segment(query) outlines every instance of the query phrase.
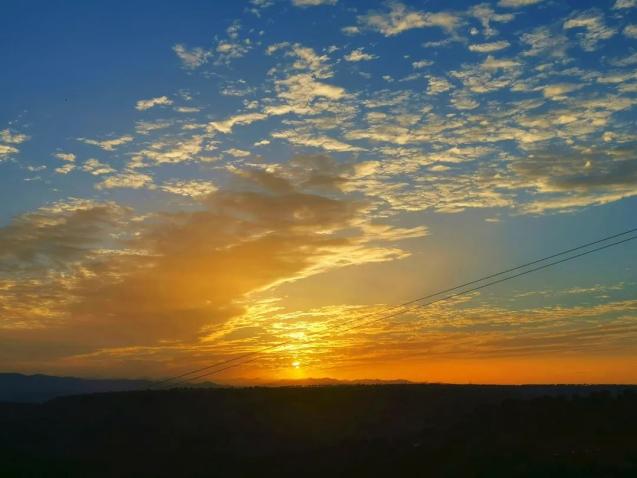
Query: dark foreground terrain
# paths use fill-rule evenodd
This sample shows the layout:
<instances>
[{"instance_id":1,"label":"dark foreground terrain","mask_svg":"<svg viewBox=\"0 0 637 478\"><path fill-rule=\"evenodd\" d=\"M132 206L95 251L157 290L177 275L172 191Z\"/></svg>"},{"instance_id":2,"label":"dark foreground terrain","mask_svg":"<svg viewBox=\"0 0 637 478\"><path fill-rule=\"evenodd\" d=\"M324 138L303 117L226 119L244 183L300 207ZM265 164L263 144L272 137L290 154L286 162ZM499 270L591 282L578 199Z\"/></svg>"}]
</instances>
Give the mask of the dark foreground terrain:
<instances>
[{"instance_id":1,"label":"dark foreground terrain","mask_svg":"<svg viewBox=\"0 0 637 478\"><path fill-rule=\"evenodd\" d=\"M547 477L637 477L637 389L628 387L519 387L427 385L386 385L382 386L348 386L186 390L109 393L58 398L42 404L0 403L0 476L229 476L300 476Z\"/></svg>"}]
</instances>

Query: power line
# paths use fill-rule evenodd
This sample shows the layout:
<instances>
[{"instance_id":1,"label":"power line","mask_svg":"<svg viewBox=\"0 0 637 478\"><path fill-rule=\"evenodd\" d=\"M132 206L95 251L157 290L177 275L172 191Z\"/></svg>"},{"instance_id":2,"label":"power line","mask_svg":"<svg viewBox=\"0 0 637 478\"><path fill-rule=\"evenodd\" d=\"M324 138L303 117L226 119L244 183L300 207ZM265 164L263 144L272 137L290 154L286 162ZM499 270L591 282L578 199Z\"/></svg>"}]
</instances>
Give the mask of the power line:
<instances>
[{"instance_id":1,"label":"power line","mask_svg":"<svg viewBox=\"0 0 637 478\"><path fill-rule=\"evenodd\" d=\"M257 359L244 360L274 349L292 344L294 340L290 339L279 343L269 345L258 350L228 359L175 376L157 382L154 386L169 385L175 386L215 374L228 369L256 360ZM637 227L629 230L575 247L511 268L473 280L451 288L446 289L411 300L387 309L389 311L411 306L419 302L481 282L558 257L635 232ZM519 273L441 298L419 306L424 307L462 295L466 294L512 279L568 261L636 239L637 235L629 238L606 245ZM340 331L340 334L356 328L400 315L406 311L401 310L394 313L384 315L374 320L362 323L358 323L353 326ZM363 316L351 319L339 324L338 328L378 314L374 312ZM170 384L170 382L208 370L212 371ZM215 368L226 365L219 369Z\"/></svg>"}]
</instances>

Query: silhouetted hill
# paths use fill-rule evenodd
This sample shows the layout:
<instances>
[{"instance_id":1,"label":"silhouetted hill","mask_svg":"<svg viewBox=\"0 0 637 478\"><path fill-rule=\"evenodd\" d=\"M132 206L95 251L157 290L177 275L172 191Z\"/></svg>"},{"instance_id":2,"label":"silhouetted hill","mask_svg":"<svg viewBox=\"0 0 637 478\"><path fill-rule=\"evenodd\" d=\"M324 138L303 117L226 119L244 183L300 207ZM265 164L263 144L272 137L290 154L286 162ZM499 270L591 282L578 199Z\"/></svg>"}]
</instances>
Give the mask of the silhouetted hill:
<instances>
[{"instance_id":1,"label":"silhouetted hill","mask_svg":"<svg viewBox=\"0 0 637 478\"><path fill-rule=\"evenodd\" d=\"M99 394L59 398L43 404L0 404L0 476L377 476L468 477L637 477L637 391L635 387L536 386L370 385L362 386L190 389Z\"/></svg>"},{"instance_id":2,"label":"silhouetted hill","mask_svg":"<svg viewBox=\"0 0 637 478\"><path fill-rule=\"evenodd\" d=\"M26 375L15 373L0 373L0 401L11 402L43 402L57 397L83 394L127 391L138 390L154 386L156 382L145 380L107 379L89 379L70 377L61 377L37 374L33 375ZM216 385L210 382L200 385L204 387L211 387Z\"/></svg>"}]
</instances>

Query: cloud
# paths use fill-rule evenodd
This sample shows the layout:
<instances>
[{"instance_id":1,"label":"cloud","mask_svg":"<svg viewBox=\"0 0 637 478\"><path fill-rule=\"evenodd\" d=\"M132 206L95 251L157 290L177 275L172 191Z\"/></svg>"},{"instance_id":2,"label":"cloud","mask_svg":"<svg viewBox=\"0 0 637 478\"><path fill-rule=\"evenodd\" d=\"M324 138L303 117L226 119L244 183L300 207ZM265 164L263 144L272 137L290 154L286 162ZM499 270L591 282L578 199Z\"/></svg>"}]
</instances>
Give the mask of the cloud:
<instances>
[{"instance_id":1,"label":"cloud","mask_svg":"<svg viewBox=\"0 0 637 478\"><path fill-rule=\"evenodd\" d=\"M215 50L218 54L219 60L221 62L226 62L231 59L243 57L249 50L249 44L244 44L237 42L223 40L218 43Z\"/></svg>"},{"instance_id":2,"label":"cloud","mask_svg":"<svg viewBox=\"0 0 637 478\"><path fill-rule=\"evenodd\" d=\"M625 36L629 38L637 39L637 24L631 24L626 26L623 30L624 37Z\"/></svg>"},{"instance_id":3,"label":"cloud","mask_svg":"<svg viewBox=\"0 0 637 478\"><path fill-rule=\"evenodd\" d=\"M608 62L612 65L615 66L623 67L627 66L636 65L637 63L637 53L633 53L633 54L623 58L618 58L612 59Z\"/></svg>"},{"instance_id":4,"label":"cloud","mask_svg":"<svg viewBox=\"0 0 637 478\"><path fill-rule=\"evenodd\" d=\"M9 129L5 129L0 131L0 141L4 143L13 144L21 144L31 138L27 135L18 133L12 133Z\"/></svg>"},{"instance_id":5,"label":"cloud","mask_svg":"<svg viewBox=\"0 0 637 478\"><path fill-rule=\"evenodd\" d=\"M302 190L293 170L282 167L279 175L258 169L236 171L235 186L199 196L201 207L197 210L156 214L146 220L134 220L132 213L112 203L87 203L75 207L63 206L21 218L0 229L0 259L12 268L2 267L0 293L0 341L18 344L24 361L35 346L46 340L49 346L37 355L45 360L81 360L87 354L111 348L138 346L187 346L220 329L230 319L240 317L245 311L244 301L248 295L329 270L359 264L404 258L407 253L394 247L373 245L380 236L391 242L406 237L419 237L427 232L421 228L393 230L391 226L370 225L367 203L343 196L325 195ZM190 192L187 183L175 182L167 186L179 194ZM324 177L335 174L330 163L316 159L314 164L324 164L321 173ZM21 273L27 266L31 268L28 275ZM307 178L306 167L300 169Z\"/></svg>"},{"instance_id":6,"label":"cloud","mask_svg":"<svg viewBox=\"0 0 637 478\"><path fill-rule=\"evenodd\" d=\"M601 41L609 39L617 33L616 29L605 25L602 13L594 9L574 15L563 23L563 28L567 30L572 29L585 29L583 33L577 33L580 42L580 46L587 51L594 51L598 49L598 45Z\"/></svg>"},{"instance_id":7,"label":"cloud","mask_svg":"<svg viewBox=\"0 0 637 478\"><path fill-rule=\"evenodd\" d=\"M568 40L566 36L547 27L537 27L530 32L522 34L521 38L522 42L530 46L531 48L522 53L526 56L545 56L555 58L561 58L565 56L568 46Z\"/></svg>"},{"instance_id":8,"label":"cloud","mask_svg":"<svg viewBox=\"0 0 637 478\"><path fill-rule=\"evenodd\" d=\"M199 47L191 49L189 49L182 44L177 44L173 46L173 50L177 55L181 61L184 68L189 69L195 69L206 63L211 55L211 52L205 50Z\"/></svg>"},{"instance_id":9,"label":"cloud","mask_svg":"<svg viewBox=\"0 0 637 478\"><path fill-rule=\"evenodd\" d=\"M114 151L117 147L130 142L135 138L129 135L125 135L120 137L108 140L96 140L84 138L78 138L78 140L86 144L93 145L98 147L106 151ZM155 103L149 106L142 108L139 107L140 102L138 102L137 109L147 109L151 107L155 104L166 104L164 103ZM142 100L147 103L154 101L152 100ZM154 99L154 100L158 100L158 98Z\"/></svg>"},{"instance_id":10,"label":"cloud","mask_svg":"<svg viewBox=\"0 0 637 478\"><path fill-rule=\"evenodd\" d=\"M10 155L18 153L19 151L18 149L12 146L0 144L0 160L4 159Z\"/></svg>"},{"instance_id":11,"label":"cloud","mask_svg":"<svg viewBox=\"0 0 637 478\"><path fill-rule=\"evenodd\" d=\"M596 204L604 204L637 195L637 149L632 146L603 150L593 150L584 152L568 151L563 152L553 151L538 152L526 158L517 160L510 165L512 172L526 183L526 187L535 189L537 194L530 202L521 205L522 209L528 212L539 213L549 210L568 211Z\"/></svg>"},{"instance_id":12,"label":"cloud","mask_svg":"<svg viewBox=\"0 0 637 478\"><path fill-rule=\"evenodd\" d=\"M637 0L616 0L615 5L614 3L613 9L627 9L637 7Z\"/></svg>"},{"instance_id":13,"label":"cloud","mask_svg":"<svg viewBox=\"0 0 637 478\"><path fill-rule=\"evenodd\" d=\"M476 100L472 98L466 93L455 93L452 97L451 102L457 109L462 110L472 110L476 108L480 105Z\"/></svg>"},{"instance_id":14,"label":"cloud","mask_svg":"<svg viewBox=\"0 0 637 478\"><path fill-rule=\"evenodd\" d=\"M359 27L357 26L346 26L341 29L342 32L346 35L351 36L359 34L361 31Z\"/></svg>"},{"instance_id":15,"label":"cloud","mask_svg":"<svg viewBox=\"0 0 637 478\"><path fill-rule=\"evenodd\" d=\"M443 92L450 90L454 86L448 81L442 77L430 76L427 77L428 81L427 94L432 95L436 95Z\"/></svg>"},{"instance_id":16,"label":"cloud","mask_svg":"<svg viewBox=\"0 0 637 478\"><path fill-rule=\"evenodd\" d=\"M157 97L143 100L137 101L135 108L140 111L144 111L154 107L155 106L163 105L165 106L172 105L173 101L166 96Z\"/></svg>"},{"instance_id":17,"label":"cloud","mask_svg":"<svg viewBox=\"0 0 637 478\"><path fill-rule=\"evenodd\" d=\"M93 175L98 175L109 174L115 172L115 170L107 164L101 162L95 158L91 158L86 161L82 167L82 171L88 172Z\"/></svg>"},{"instance_id":18,"label":"cloud","mask_svg":"<svg viewBox=\"0 0 637 478\"><path fill-rule=\"evenodd\" d=\"M189 161L201 161L206 162L210 159L200 154L204 151L204 135L194 135L190 137L182 138L174 136L148 144L147 148L136 152L133 158L133 164L141 163L143 159L147 159L157 164L183 163Z\"/></svg>"},{"instance_id":19,"label":"cloud","mask_svg":"<svg viewBox=\"0 0 637 478\"><path fill-rule=\"evenodd\" d=\"M225 96L233 96L240 97L250 95L255 92L255 88L248 86L246 80L238 79L240 80L230 81L226 82L225 86L220 90L220 93Z\"/></svg>"},{"instance_id":20,"label":"cloud","mask_svg":"<svg viewBox=\"0 0 637 478\"><path fill-rule=\"evenodd\" d=\"M281 98L295 102L302 102L306 103L318 97L322 97L332 100L338 100L343 98L346 94L345 89L338 86L317 81L309 74L297 74L278 81L277 85L281 90L278 95Z\"/></svg>"},{"instance_id":21,"label":"cloud","mask_svg":"<svg viewBox=\"0 0 637 478\"><path fill-rule=\"evenodd\" d=\"M234 126L237 125L248 125L254 122L266 119L268 115L261 113L241 113L222 121L214 121L209 123L208 128L211 131L217 131L223 133L231 133Z\"/></svg>"},{"instance_id":22,"label":"cloud","mask_svg":"<svg viewBox=\"0 0 637 478\"><path fill-rule=\"evenodd\" d=\"M428 13L414 10L397 1L388 2L389 11L384 12L374 11L370 11L366 14L357 17L359 24L363 27L377 31L386 36L394 36L410 29L430 27L438 27L450 32L455 30L461 22L460 16L447 12Z\"/></svg>"},{"instance_id":23,"label":"cloud","mask_svg":"<svg viewBox=\"0 0 637 478\"><path fill-rule=\"evenodd\" d=\"M163 183L158 189L174 194L199 199L205 197L217 190L217 188L211 181L195 180L170 180Z\"/></svg>"},{"instance_id":24,"label":"cloud","mask_svg":"<svg viewBox=\"0 0 637 478\"><path fill-rule=\"evenodd\" d=\"M498 3L499 7L517 8L531 5L539 3L544 0L500 0Z\"/></svg>"},{"instance_id":25,"label":"cloud","mask_svg":"<svg viewBox=\"0 0 637 478\"><path fill-rule=\"evenodd\" d=\"M323 79L333 76L333 73L331 67L328 63L329 59L327 55L318 55L312 48L296 43L292 45L282 44L278 46L287 47L286 56L296 57L296 61L291 65L292 69L301 70L305 70L311 73L314 78Z\"/></svg>"},{"instance_id":26,"label":"cloud","mask_svg":"<svg viewBox=\"0 0 637 478\"><path fill-rule=\"evenodd\" d=\"M542 87L544 97L555 100L564 99L566 96L566 94L577 90L584 86L580 84L570 84L564 83L562 84L557 84L549 85Z\"/></svg>"},{"instance_id":27,"label":"cloud","mask_svg":"<svg viewBox=\"0 0 637 478\"><path fill-rule=\"evenodd\" d=\"M378 58L374 54L365 53L361 47L350 52L349 54L345 55L344 59L349 62L369 61Z\"/></svg>"},{"instance_id":28,"label":"cloud","mask_svg":"<svg viewBox=\"0 0 637 478\"><path fill-rule=\"evenodd\" d=\"M223 152L227 154L237 158L246 157L250 156L251 154L249 151L243 150L236 148L231 148Z\"/></svg>"},{"instance_id":29,"label":"cloud","mask_svg":"<svg viewBox=\"0 0 637 478\"><path fill-rule=\"evenodd\" d=\"M326 136L317 136L307 133L303 133L296 131L291 130L287 131L272 132L272 138L284 139L293 144L312 147L334 152L351 152L362 151L363 149Z\"/></svg>"},{"instance_id":30,"label":"cloud","mask_svg":"<svg viewBox=\"0 0 637 478\"><path fill-rule=\"evenodd\" d=\"M511 164L514 170L525 177L534 179L542 190L549 191L591 191L599 188L628 187L633 188L633 193L637 195L637 191L634 187L637 183L637 149L632 147L603 151L595 151L579 153L543 154L537 154Z\"/></svg>"},{"instance_id":31,"label":"cloud","mask_svg":"<svg viewBox=\"0 0 637 478\"><path fill-rule=\"evenodd\" d=\"M137 121L135 127L136 132L142 135L146 135L154 131L167 128L171 126L172 122L165 120L160 120L158 121Z\"/></svg>"},{"instance_id":32,"label":"cloud","mask_svg":"<svg viewBox=\"0 0 637 478\"><path fill-rule=\"evenodd\" d=\"M335 5L337 2L337 0L291 0L293 5L299 7L306 7L324 5Z\"/></svg>"},{"instance_id":33,"label":"cloud","mask_svg":"<svg viewBox=\"0 0 637 478\"><path fill-rule=\"evenodd\" d=\"M497 13L487 4L480 4L471 8L469 12L470 15L479 20L483 28L483 33L487 38L498 34L498 31L494 29L491 25L492 22L503 23L511 22L516 16L508 12L507 14Z\"/></svg>"},{"instance_id":34,"label":"cloud","mask_svg":"<svg viewBox=\"0 0 637 478\"><path fill-rule=\"evenodd\" d=\"M487 53L504 49L510 46L509 42L505 40L494 42L489 43L477 44L469 45L469 50L474 52Z\"/></svg>"},{"instance_id":35,"label":"cloud","mask_svg":"<svg viewBox=\"0 0 637 478\"><path fill-rule=\"evenodd\" d=\"M514 60L502 58L501 59L497 59L490 54L485 61L481 65L482 68L488 70L497 70L504 69L502 70L514 69L521 65L520 63Z\"/></svg>"},{"instance_id":36,"label":"cloud","mask_svg":"<svg viewBox=\"0 0 637 478\"><path fill-rule=\"evenodd\" d=\"M175 107L174 110L179 113L196 113L202 110L198 107L188 106L178 106L180 107Z\"/></svg>"},{"instance_id":37,"label":"cloud","mask_svg":"<svg viewBox=\"0 0 637 478\"><path fill-rule=\"evenodd\" d=\"M92 248L96 247L104 240L104 236L110 227L117 225L127 210L113 203L79 199L71 199L42 207L34 211L17 216L7 225L0 228L0 267L4 273L11 271L23 271L51 267L62 267L86 256Z\"/></svg>"},{"instance_id":38,"label":"cloud","mask_svg":"<svg viewBox=\"0 0 637 478\"><path fill-rule=\"evenodd\" d=\"M428 60L418 60L420 61L416 61L412 62L412 68L415 69L422 69L433 64L433 62Z\"/></svg>"},{"instance_id":39,"label":"cloud","mask_svg":"<svg viewBox=\"0 0 637 478\"><path fill-rule=\"evenodd\" d=\"M115 175L109 176L96 185L96 189L112 189L119 188L136 189L147 188L153 184L153 180L150 175L133 171L125 171Z\"/></svg>"},{"instance_id":40,"label":"cloud","mask_svg":"<svg viewBox=\"0 0 637 478\"><path fill-rule=\"evenodd\" d=\"M75 164L66 164L62 166L55 168L54 171L59 174L66 175L76 169L76 168Z\"/></svg>"},{"instance_id":41,"label":"cloud","mask_svg":"<svg viewBox=\"0 0 637 478\"><path fill-rule=\"evenodd\" d=\"M60 160L70 162L74 162L76 159L76 155L72 153L55 153L53 156Z\"/></svg>"}]
</instances>

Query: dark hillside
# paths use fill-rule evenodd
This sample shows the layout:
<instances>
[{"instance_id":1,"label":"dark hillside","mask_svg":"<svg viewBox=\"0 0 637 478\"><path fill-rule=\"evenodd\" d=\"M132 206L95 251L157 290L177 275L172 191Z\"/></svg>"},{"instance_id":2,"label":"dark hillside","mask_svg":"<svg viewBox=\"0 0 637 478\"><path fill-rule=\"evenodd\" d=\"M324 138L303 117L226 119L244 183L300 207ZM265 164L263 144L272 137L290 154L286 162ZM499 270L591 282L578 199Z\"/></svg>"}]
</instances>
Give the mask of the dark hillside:
<instances>
[{"instance_id":1,"label":"dark hillside","mask_svg":"<svg viewBox=\"0 0 637 478\"><path fill-rule=\"evenodd\" d=\"M412 385L295 387L112 393L59 398L41 405L0 407L0 462L4 476L361 476L637 476L637 392L626 387L529 387Z\"/></svg>"},{"instance_id":2,"label":"dark hillside","mask_svg":"<svg viewBox=\"0 0 637 478\"><path fill-rule=\"evenodd\" d=\"M89 379L73 377L62 377L39 374L27 375L16 373L0 373L0 402L25 402L29 403L42 402L58 397L82 394L129 391L134 390L139 390L153 386L154 382L147 380L109 379ZM209 382L204 382L201 387L213 387L217 385Z\"/></svg>"}]
</instances>

